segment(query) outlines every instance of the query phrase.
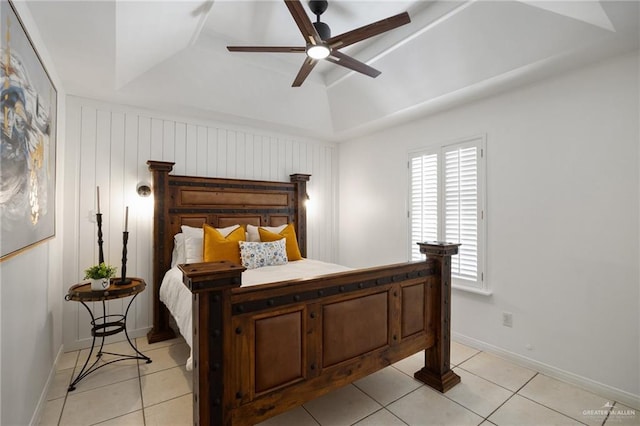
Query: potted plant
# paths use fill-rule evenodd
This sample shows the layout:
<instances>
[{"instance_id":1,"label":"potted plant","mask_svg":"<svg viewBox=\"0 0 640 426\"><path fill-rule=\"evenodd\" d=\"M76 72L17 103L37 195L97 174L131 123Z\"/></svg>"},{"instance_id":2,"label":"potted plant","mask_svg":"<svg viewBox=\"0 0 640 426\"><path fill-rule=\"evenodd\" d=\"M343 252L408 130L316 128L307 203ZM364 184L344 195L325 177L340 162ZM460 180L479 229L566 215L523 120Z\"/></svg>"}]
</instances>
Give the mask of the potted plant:
<instances>
[{"instance_id":1,"label":"potted plant","mask_svg":"<svg viewBox=\"0 0 640 426\"><path fill-rule=\"evenodd\" d=\"M116 275L116 267L102 263L101 264L93 266L85 270L85 279L91 279L91 290L105 290L109 287L110 283L110 278Z\"/></svg>"}]
</instances>

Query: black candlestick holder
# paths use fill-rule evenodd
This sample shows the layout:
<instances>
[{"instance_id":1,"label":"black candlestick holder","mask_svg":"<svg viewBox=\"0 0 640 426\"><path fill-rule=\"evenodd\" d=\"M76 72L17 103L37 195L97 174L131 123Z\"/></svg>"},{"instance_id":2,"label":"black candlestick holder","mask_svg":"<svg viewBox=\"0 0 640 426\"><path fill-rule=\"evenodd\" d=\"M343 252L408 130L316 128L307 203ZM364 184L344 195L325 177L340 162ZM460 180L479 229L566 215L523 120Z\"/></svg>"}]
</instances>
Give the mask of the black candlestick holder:
<instances>
[{"instance_id":1,"label":"black candlestick holder","mask_svg":"<svg viewBox=\"0 0 640 426\"><path fill-rule=\"evenodd\" d=\"M102 214L100 213L96 213L96 218L98 230L97 236L98 236L99 258L99 264L105 263L104 262L103 243L102 222Z\"/></svg>"},{"instance_id":2,"label":"black candlestick holder","mask_svg":"<svg viewBox=\"0 0 640 426\"><path fill-rule=\"evenodd\" d=\"M123 245L122 258L121 275L121 279L113 281L115 285L125 285L131 283L131 279L126 278L126 271L127 251L128 233L126 230L123 234Z\"/></svg>"}]
</instances>

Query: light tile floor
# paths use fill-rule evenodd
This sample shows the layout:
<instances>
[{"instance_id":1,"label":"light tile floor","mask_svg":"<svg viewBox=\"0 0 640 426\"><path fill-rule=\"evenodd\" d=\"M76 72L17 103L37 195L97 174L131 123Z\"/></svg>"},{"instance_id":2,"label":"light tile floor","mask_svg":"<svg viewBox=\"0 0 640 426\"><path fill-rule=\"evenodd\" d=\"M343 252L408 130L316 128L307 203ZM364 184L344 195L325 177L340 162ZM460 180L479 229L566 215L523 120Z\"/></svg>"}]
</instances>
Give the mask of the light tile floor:
<instances>
[{"instance_id":1,"label":"light tile floor","mask_svg":"<svg viewBox=\"0 0 640 426\"><path fill-rule=\"evenodd\" d=\"M372 375L264 422L262 426L332 426L347 425L370 426L419 425L545 426L558 425L640 425L640 409L628 407L494 356L454 342L451 351L452 368L462 379L461 383L443 395L413 379L412 374L422 366L422 354L417 354ZM78 384L74 392L66 392L67 386L86 360L86 351L66 352L59 361L56 374L49 391L47 403L42 412L40 425L192 425L192 376L184 367L190 351L182 338L149 345L143 337L135 342L141 351L153 359L152 363L129 361L111 364L90 375ZM130 350L122 342L104 348L119 353Z\"/></svg>"}]
</instances>

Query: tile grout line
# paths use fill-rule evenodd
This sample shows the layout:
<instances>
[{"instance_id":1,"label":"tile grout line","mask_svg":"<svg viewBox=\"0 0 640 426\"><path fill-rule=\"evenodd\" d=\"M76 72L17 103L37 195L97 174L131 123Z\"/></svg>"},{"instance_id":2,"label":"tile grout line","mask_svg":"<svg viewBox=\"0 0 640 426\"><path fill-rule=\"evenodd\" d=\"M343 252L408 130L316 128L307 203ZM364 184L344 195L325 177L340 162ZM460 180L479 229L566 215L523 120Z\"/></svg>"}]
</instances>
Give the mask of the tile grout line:
<instances>
[{"instance_id":1,"label":"tile grout line","mask_svg":"<svg viewBox=\"0 0 640 426\"><path fill-rule=\"evenodd\" d=\"M490 417L494 414L509 401L522 389L538 375L537 371L532 377L517 390L515 392L510 390L508 391L512 392L511 396L508 398L488 415L486 416L485 420L491 422L488 417Z\"/></svg>"},{"instance_id":2,"label":"tile grout line","mask_svg":"<svg viewBox=\"0 0 640 426\"><path fill-rule=\"evenodd\" d=\"M541 406L561 415L577 422L582 425L586 425L587 424L571 416L561 412L556 409L555 409L537 401L524 395L518 394L521 397L528 400L529 401Z\"/></svg>"},{"instance_id":3,"label":"tile grout line","mask_svg":"<svg viewBox=\"0 0 640 426\"><path fill-rule=\"evenodd\" d=\"M386 405L383 405L370 395L363 390L358 387L355 383L351 383L352 386L376 403L381 406L380 408L350 424L353 426L362 421L381 411L386 409ZM306 408L303 403L301 406L313 419L318 425L322 426L322 423L311 414ZM399 418L392 412L386 410L399 420L406 425L406 423ZM407 393L405 396L409 394ZM396 402L394 401L390 403Z\"/></svg>"},{"instance_id":4,"label":"tile grout line","mask_svg":"<svg viewBox=\"0 0 640 426\"><path fill-rule=\"evenodd\" d=\"M514 393L518 392L521 388L515 391L504 386L489 379L471 371L464 368L459 365L454 368L458 368L464 371L469 374L486 381L492 384L510 392ZM537 375L539 374L539 372L532 370L531 371L535 373L523 386L525 385Z\"/></svg>"},{"instance_id":5,"label":"tile grout line","mask_svg":"<svg viewBox=\"0 0 640 426\"><path fill-rule=\"evenodd\" d=\"M458 367L462 364L470 360L478 355L484 351L478 351L474 354L473 354L467 358L466 358L462 361L452 366L454 367ZM451 369L451 366L450 367Z\"/></svg>"},{"instance_id":6,"label":"tile grout line","mask_svg":"<svg viewBox=\"0 0 640 426\"><path fill-rule=\"evenodd\" d=\"M418 383L420 383L418 387L409 391L405 393L399 397L391 401L385 405L378 401L371 395L368 394L365 390L360 388L357 384L358 383L353 382L352 385L362 392L364 394L380 405L381 405L382 408L385 408L397 401L401 399L420 388L421 387L425 386L425 384L416 380L411 376L406 376L410 377Z\"/></svg>"},{"instance_id":7,"label":"tile grout line","mask_svg":"<svg viewBox=\"0 0 640 426\"><path fill-rule=\"evenodd\" d=\"M142 388L141 380L140 363L141 359L137 359L137 363L138 381L140 393L141 403L141 408L143 420L143 426L146 426L146 420L145 409L144 398ZM138 345L137 341L137 337L135 341L136 343L136 349Z\"/></svg>"},{"instance_id":8,"label":"tile grout line","mask_svg":"<svg viewBox=\"0 0 640 426\"><path fill-rule=\"evenodd\" d=\"M79 357L80 351L78 350L76 354L76 361L75 361L72 373L68 383L66 387L63 404L59 415L57 425L60 426L67 400L68 395L69 393L68 388L71 383L74 379L74 375L77 364Z\"/></svg>"},{"instance_id":9,"label":"tile grout line","mask_svg":"<svg viewBox=\"0 0 640 426\"><path fill-rule=\"evenodd\" d=\"M388 410L386 410L386 406L382 406L381 408L368 415L361 419L360 419L354 423L351 424L351 426L354 426L372 416L384 410L388 412L397 419L405 425L410 426L400 418L397 416L392 412Z\"/></svg>"},{"instance_id":10,"label":"tile grout line","mask_svg":"<svg viewBox=\"0 0 640 426\"><path fill-rule=\"evenodd\" d=\"M476 412L470 408L457 401L453 400L453 399L448 397L445 393L440 393L440 395L441 395L450 401L456 404L470 412L477 415L479 417L484 420L488 420L481 414ZM507 400L510 399L509 397Z\"/></svg>"},{"instance_id":11,"label":"tile grout line","mask_svg":"<svg viewBox=\"0 0 640 426\"><path fill-rule=\"evenodd\" d=\"M576 421L582 425L586 425L585 423L555 409L526 396L519 393L526 385L530 383L533 379L539 375L543 376L545 375L536 371L536 374L516 391L515 394L536 404L555 412L563 416Z\"/></svg>"},{"instance_id":12,"label":"tile grout line","mask_svg":"<svg viewBox=\"0 0 640 426\"><path fill-rule=\"evenodd\" d=\"M618 403L617 400L616 402L615 400L613 405L607 413L607 414L604 419L601 425L602 426L604 426L614 408Z\"/></svg>"},{"instance_id":13,"label":"tile grout line","mask_svg":"<svg viewBox=\"0 0 640 426\"><path fill-rule=\"evenodd\" d=\"M514 391L503 386L477 374L468 370L461 366L464 362L468 361L473 358L484 352L479 350L477 353L471 356L464 361L456 365L454 368L458 368L487 382L506 390L512 394L495 409L491 412L486 417L470 408L465 406L459 402L454 400L450 398L444 393L441 395L469 411L479 416L485 421L492 423L488 418L493 414L507 402L525 386L535 377L540 373L534 371L535 374L529 379L519 388L515 391ZM453 371L453 367L451 370Z\"/></svg>"},{"instance_id":14,"label":"tile grout line","mask_svg":"<svg viewBox=\"0 0 640 426\"><path fill-rule=\"evenodd\" d=\"M311 412L306 409L306 406L305 408L303 403L301 406L306 413L318 424L316 425L322 426L318 419L315 418Z\"/></svg>"}]
</instances>

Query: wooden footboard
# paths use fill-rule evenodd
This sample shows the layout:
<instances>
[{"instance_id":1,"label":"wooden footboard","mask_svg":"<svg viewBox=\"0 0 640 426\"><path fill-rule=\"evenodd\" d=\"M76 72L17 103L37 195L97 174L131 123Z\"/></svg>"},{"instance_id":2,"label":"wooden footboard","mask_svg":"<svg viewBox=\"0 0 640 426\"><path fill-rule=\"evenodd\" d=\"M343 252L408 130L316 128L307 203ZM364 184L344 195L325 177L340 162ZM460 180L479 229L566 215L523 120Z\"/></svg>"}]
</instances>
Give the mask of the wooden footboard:
<instances>
[{"instance_id":1,"label":"wooden footboard","mask_svg":"<svg viewBox=\"0 0 640 426\"><path fill-rule=\"evenodd\" d=\"M181 265L185 283L193 294L194 425L252 425L361 378L417 352L425 349L425 365L414 377L443 392L461 381L449 368L450 337L450 259L457 251L457 244L426 243L420 245L427 261L386 266L306 279L240 288L243 267L226 262Z\"/></svg>"}]
</instances>

